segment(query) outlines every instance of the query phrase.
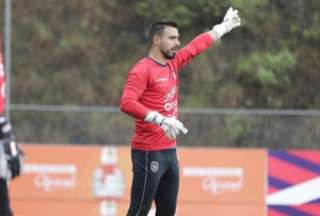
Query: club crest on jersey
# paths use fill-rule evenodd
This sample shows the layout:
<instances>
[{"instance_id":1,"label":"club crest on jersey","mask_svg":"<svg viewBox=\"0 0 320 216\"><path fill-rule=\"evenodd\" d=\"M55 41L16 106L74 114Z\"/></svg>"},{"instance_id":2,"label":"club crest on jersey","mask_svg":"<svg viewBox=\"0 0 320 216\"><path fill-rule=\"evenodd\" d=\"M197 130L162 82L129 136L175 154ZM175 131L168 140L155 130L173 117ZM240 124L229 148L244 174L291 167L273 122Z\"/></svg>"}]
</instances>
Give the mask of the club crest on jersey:
<instances>
[{"instance_id":1,"label":"club crest on jersey","mask_svg":"<svg viewBox=\"0 0 320 216\"><path fill-rule=\"evenodd\" d=\"M154 173L158 172L159 168L159 162L155 161L151 161L150 166L151 171Z\"/></svg>"}]
</instances>

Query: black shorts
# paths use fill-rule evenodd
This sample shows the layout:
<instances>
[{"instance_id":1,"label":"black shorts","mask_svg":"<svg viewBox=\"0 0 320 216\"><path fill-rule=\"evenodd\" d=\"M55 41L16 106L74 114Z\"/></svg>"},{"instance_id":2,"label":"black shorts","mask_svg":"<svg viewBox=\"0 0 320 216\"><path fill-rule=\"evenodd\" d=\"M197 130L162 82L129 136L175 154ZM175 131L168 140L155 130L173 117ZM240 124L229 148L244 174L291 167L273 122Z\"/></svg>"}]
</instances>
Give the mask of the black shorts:
<instances>
[{"instance_id":1,"label":"black shorts","mask_svg":"<svg viewBox=\"0 0 320 216\"><path fill-rule=\"evenodd\" d=\"M147 216L153 200L155 201L156 211L156 216L173 216L175 215L179 183L179 164L177 158L176 149L166 149L168 150L151 151L132 150L133 176L131 191L131 198L129 210L127 216Z\"/></svg>"}]
</instances>

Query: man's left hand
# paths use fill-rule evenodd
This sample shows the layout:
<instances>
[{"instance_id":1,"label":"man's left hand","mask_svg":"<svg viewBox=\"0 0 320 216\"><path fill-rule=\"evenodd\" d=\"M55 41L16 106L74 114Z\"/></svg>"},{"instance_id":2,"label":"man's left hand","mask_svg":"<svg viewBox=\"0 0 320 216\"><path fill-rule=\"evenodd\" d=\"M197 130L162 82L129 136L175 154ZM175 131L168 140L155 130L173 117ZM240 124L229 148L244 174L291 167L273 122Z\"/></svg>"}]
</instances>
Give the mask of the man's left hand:
<instances>
[{"instance_id":1,"label":"man's left hand","mask_svg":"<svg viewBox=\"0 0 320 216\"><path fill-rule=\"evenodd\" d=\"M241 25L241 20L238 14L238 10L234 10L231 6L226 13L225 15L222 23L214 26L213 29L217 33L218 37L219 38L220 38L225 34L232 30L232 29L237 27Z\"/></svg>"}]
</instances>

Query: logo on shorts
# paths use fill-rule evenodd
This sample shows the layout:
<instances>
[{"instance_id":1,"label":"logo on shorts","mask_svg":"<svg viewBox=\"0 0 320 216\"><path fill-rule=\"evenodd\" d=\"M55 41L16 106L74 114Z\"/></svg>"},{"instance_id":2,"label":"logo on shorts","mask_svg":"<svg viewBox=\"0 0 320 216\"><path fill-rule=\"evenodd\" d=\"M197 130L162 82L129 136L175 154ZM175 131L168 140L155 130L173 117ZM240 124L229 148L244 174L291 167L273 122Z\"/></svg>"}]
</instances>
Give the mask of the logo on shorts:
<instances>
[{"instance_id":1,"label":"logo on shorts","mask_svg":"<svg viewBox=\"0 0 320 216\"><path fill-rule=\"evenodd\" d=\"M158 172L159 168L159 162L155 161L151 161L150 168L153 173L154 173Z\"/></svg>"}]
</instances>

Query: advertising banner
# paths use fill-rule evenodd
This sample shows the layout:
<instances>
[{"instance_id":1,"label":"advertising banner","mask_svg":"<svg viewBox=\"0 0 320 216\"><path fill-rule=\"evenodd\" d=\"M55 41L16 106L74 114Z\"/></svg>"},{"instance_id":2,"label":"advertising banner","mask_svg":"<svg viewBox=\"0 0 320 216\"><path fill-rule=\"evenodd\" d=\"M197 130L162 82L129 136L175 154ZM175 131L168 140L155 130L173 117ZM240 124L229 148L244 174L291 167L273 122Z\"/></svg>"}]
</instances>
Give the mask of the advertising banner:
<instances>
[{"instance_id":1,"label":"advertising banner","mask_svg":"<svg viewBox=\"0 0 320 216\"><path fill-rule=\"evenodd\" d=\"M266 155L264 150L246 149L248 150L234 149L216 149L194 148L190 149L186 148L186 149L179 150L181 166L181 190L180 201L185 202L209 202L213 203L217 202L240 203L264 203L265 191L264 187L265 183L265 177Z\"/></svg>"},{"instance_id":2,"label":"advertising banner","mask_svg":"<svg viewBox=\"0 0 320 216\"><path fill-rule=\"evenodd\" d=\"M75 199L77 200L99 198L108 199L123 199L127 193L125 181L126 175L130 169L130 165L128 159L128 155L123 155L118 153L119 148L111 147L90 147L63 145L23 145L23 148L26 153L26 159L22 177L17 179L12 182L12 196L18 198L65 199ZM125 162L120 162L122 157ZM125 151L124 154L130 153Z\"/></svg>"},{"instance_id":3,"label":"advertising banner","mask_svg":"<svg viewBox=\"0 0 320 216\"><path fill-rule=\"evenodd\" d=\"M269 207L268 210L268 215L271 216L287 215L294 216L307 216L320 215L320 151L311 151L305 150L303 151L269 151L268 172L269 173L268 178L269 186L266 201Z\"/></svg>"},{"instance_id":4,"label":"advertising banner","mask_svg":"<svg viewBox=\"0 0 320 216\"><path fill-rule=\"evenodd\" d=\"M26 144L22 146L26 154L26 158L23 175L11 182L10 189L13 209L17 216L44 216L63 215L92 216L124 216L129 205L130 189L132 176L130 155L131 151L129 147L100 146L44 145L38 145ZM244 150L236 149L183 148L178 148L178 155L180 162L180 190L176 216L215 215L261 216L265 215L265 176L266 154L265 150L251 149ZM150 212L149 216L155 216L154 206Z\"/></svg>"},{"instance_id":5,"label":"advertising banner","mask_svg":"<svg viewBox=\"0 0 320 216\"><path fill-rule=\"evenodd\" d=\"M95 146L91 147L66 145L23 145L26 156L23 175L11 182L10 189L13 207L16 215L34 216L68 215L71 211L73 215L83 216L116 216L125 215L124 211L126 210L130 191L128 182L131 177L130 153L129 148L125 148L109 146L105 147Z\"/></svg>"}]
</instances>

